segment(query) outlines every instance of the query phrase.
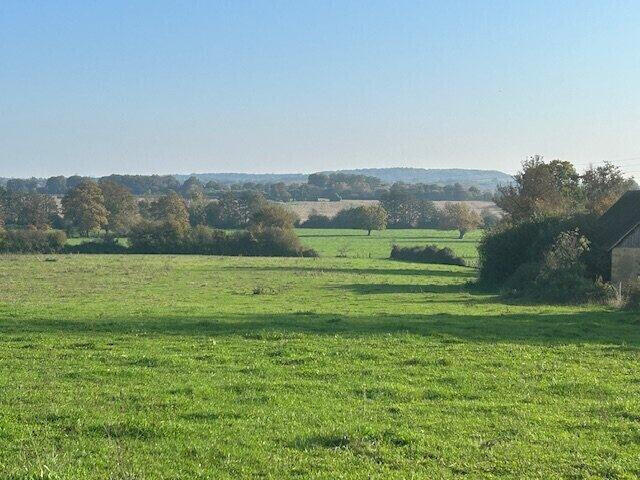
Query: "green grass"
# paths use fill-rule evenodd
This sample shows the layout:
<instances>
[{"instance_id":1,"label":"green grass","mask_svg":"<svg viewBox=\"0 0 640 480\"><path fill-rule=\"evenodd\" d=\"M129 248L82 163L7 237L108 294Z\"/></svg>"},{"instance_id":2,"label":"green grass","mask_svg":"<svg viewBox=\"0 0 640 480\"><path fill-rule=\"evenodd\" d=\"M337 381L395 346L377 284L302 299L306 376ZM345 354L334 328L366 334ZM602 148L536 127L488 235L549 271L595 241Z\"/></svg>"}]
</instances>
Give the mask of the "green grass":
<instances>
[{"instance_id":1,"label":"green grass","mask_svg":"<svg viewBox=\"0 0 640 480\"><path fill-rule=\"evenodd\" d=\"M0 260L0 478L8 479L343 478L637 478L640 473L640 334L637 314L614 312L601 307L561 307L505 304L492 295L480 295L464 289L474 269L398 262L376 258L287 259L174 256L69 256L4 256ZM360 253L383 256L389 238L349 237ZM322 237L308 237L325 255L331 252L333 230Z\"/></svg>"},{"instance_id":2,"label":"green grass","mask_svg":"<svg viewBox=\"0 0 640 480\"><path fill-rule=\"evenodd\" d=\"M458 231L429 230L425 229L409 229L373 231L369 237L366 231L343 229L297 229L298 234L304 244L315 249L323 256L337 257L342 256L353 258L389 258L392 245L409 246L433 244L443 247L449 247L457 254L473 263L477 260L477 244L482 234L481 230L468 233L463 239L458 239Z\"/></svg>"}]
</instances>

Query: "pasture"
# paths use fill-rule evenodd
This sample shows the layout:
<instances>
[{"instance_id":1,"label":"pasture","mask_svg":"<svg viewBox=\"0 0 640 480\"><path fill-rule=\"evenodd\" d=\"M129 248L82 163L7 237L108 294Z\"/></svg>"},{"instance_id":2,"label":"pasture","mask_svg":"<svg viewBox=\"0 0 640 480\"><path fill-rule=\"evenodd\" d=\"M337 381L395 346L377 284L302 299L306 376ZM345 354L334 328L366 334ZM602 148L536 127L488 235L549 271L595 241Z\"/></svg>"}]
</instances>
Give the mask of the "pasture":
<instances>
[{"instance_id":1,"label":"pasture","mask_svg":"<svg viewBox=\"0 0 640 480\"><path fill-rule=\"evenodd\" d=\"M454 232L388 231L367 236L355 231L298 231L304 243L319 250L324 257L303 259L133 255L3 256L0 265L0 479L154 479L321 478L325 479L410 478L637 478L640 474L640 335L637 315L592 306L572 307L509 304L465 286L476 274L469 268L387 261L390 243L414 244L439 243L473 260L478 233L457 241ZM335 258L347 243L347 258Z\"/></svg>"}]
</instances>

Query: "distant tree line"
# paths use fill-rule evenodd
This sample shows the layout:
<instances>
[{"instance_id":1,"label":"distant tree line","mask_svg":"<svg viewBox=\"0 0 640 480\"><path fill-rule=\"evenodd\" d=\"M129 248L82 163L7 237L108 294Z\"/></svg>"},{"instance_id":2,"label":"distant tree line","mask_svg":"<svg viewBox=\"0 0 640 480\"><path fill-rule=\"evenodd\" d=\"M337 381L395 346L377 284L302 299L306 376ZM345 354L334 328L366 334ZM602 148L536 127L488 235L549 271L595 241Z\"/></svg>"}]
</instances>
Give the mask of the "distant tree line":
<instances>
[{"instance_id":1,"label":"distant tree line","mask_svg":"<svg viewBox=\"0 0 640 480\"><path fill-rule=\"evenodd\" d=\"M402 229L413 228L426 228L448 230L458 230L461 240L465 234L486 224L490 226L499 221L498 217L488 213L483 217L475 210L464 203L446 203L441 210L431 201L418 198L413 191L395 187L391 191L384 195L379 205L362 206L342 210L333 217L319 214L315 211L303 222L299 226L303 228L343 228L368 230L369 234L373 230L382 230L386 228Z\"/></svg>"},{"instance_id":2,"label":"distant tree line","mask_svg":"<svg viewBox=\"0 0 640 480\"><path fill-rule=\"evenodd\" d=\"M59 251L94 253L191 253L229 255L303 256L314 256L315 252L302 246L293 229L296 217L281 206L267 201L260 194L228 197L219 202L200 203L196 200L187 201L174 191L155 199L138 201L129 190L110 179L102 179L98 182L86 179L65 193L59 206L52 197L39 193L9 191L0 187L0 252L34 252L49 253ZM71 247L65 246L66 236L60 230L72 234L96 238L95 242ZM117 236L127 237L127 246L118 243ZM233 232L225 232L219 228L238 229Z\"/></svg>"},{"instance_id":3,"label":"distant tree line","mask_svg":"<svg viewBox=\"0 0 640 480\"><path fill-rule=\"evenodd\" d=\"M261 193L266 199L279 202L298 201L315 201L322 199L337 201L344 199L380 199L394 188L405 190L420 199L440 201L483 200L488 201L492 200L492 192L482 191L472 186L467 188L458 183L451 185L427 184L408 184L397 182L390 186L383 183L380 179L370 176L341 173L322 174L324 173L310 174L306 183L257 183L249 182L228 184L212 181L203 184L195 175L180 183L174 176L146 175L111 175L94 181L109 181L128 189L135 196L158 196L174 191L186 198L198 195L214 199L219 198L229 192L252 192ZM55 176L47 179L8 179L5 186L8 191L23 193L37 193L62 196L89 178L80 176Z\"/></svg>"}]
</instances>

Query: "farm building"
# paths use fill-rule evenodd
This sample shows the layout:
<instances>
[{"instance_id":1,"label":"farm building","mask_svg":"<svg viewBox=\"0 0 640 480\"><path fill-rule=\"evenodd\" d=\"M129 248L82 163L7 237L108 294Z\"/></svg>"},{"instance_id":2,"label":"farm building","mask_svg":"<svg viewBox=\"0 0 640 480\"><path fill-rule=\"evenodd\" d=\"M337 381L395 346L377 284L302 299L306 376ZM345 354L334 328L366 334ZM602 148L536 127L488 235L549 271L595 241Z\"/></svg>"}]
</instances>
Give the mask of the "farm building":
<instances>
[{"instance_id":1,"label":"farm building","mask_svg":"<svg viewBox=\"0 0 640 480\"><path fill-rule=\"evenodd\" d=\"M599 220L599 227L602 237L602 246L611 253L611 280L613 284L626 283L640 278L640 190L626 192Z\"/></svg>"}]
</instances>

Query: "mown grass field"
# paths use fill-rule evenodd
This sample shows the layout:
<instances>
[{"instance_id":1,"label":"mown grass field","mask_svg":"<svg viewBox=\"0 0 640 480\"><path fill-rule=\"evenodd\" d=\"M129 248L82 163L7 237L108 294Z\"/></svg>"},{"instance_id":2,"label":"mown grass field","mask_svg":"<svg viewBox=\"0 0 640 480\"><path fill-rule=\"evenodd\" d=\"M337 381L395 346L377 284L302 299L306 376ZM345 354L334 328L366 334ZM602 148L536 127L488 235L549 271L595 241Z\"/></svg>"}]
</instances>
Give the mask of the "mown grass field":
<instances>
[{"instance_id":1,"label":"mown grass field","mask_svg":"<svg viewBox=\"0 0 640 480\"><path fill-rule=\"evenodd\" d=\"M467 290L464 284L475 277L474 269L395 262L381 258L393 232L363 237L326 231L326 235L302 238L327 256L317 259L230 258L179 256L0 256L0 479L51 479L398 478L637 478L640 474L640 325L637 314L610 311L602 307L561 307L505 304L496 297ZM361 258L330 258L340 241L350 241ZM461 243L455 247L472 253L473 244ZM422 240L434 232L413 232Z\"/></svg>"}]
</instances>

